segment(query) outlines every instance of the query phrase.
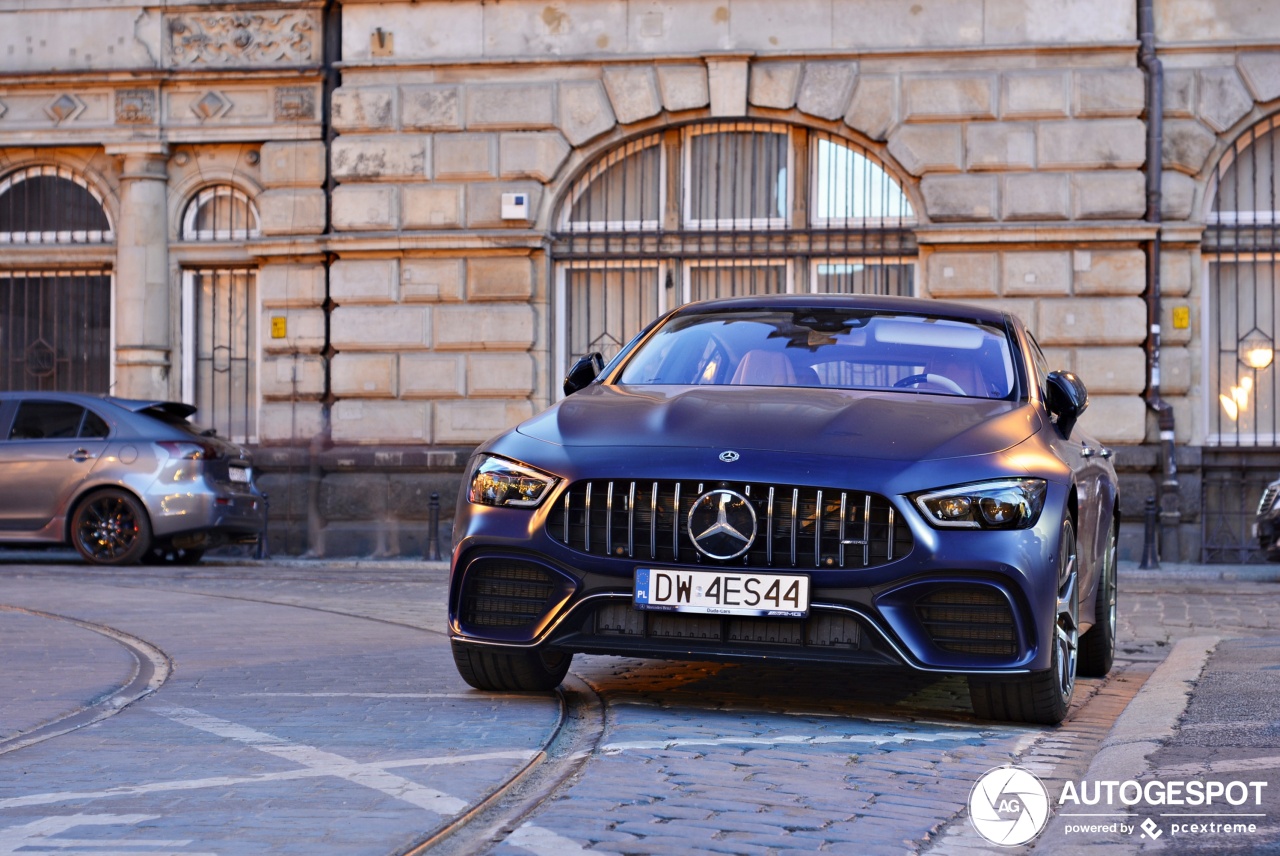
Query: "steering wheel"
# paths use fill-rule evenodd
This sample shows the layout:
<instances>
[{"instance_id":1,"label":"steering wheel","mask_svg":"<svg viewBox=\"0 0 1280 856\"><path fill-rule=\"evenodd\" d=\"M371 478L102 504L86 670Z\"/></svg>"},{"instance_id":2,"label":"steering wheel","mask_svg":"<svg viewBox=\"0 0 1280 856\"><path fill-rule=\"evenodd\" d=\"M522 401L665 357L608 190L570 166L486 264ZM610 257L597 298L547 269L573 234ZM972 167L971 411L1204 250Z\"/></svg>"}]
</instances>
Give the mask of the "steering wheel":
<instances>
[{"instance_id":1,"label":"steering wheel","mask_svg":"<svg viewBox=\"0 0 1280 856\"><path fill-rule=\"evenodd\" d=\"M941 387L958 395L966 395L965 391L955 382L946 376L932 373L921 373L905 377L892 384L896 388L903 388L928 383Z\"/></svg>"}]
</instances>

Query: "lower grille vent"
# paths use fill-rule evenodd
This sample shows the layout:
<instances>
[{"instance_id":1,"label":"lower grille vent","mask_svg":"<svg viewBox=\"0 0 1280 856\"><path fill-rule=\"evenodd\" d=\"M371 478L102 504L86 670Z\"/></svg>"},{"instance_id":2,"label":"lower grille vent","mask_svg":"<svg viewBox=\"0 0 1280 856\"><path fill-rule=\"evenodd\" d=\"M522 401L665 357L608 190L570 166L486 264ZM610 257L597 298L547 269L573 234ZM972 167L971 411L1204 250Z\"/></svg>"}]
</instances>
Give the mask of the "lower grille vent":
<instances>
[{"instance_id":1,"label":"lower grille vent","mask_svg":"<svg viewBox=\"0 0 1280 856\"><path fill-rule=\"evenodd\" d=\"M950 652L991 656L1012 657L1018 653L1015 622L1008 599L999 590L989 586L972 585L938 589L919 599L915 605L918 618L932 641L938 648Z\"/></svg>"},{"instance_id":2,"label":"lower grille vent","mask_svg":"<svg viewBox=\"0 0 1280 856\"><path fill-rule=\"evenodd\" d=\"M545 614L556 585L550 573L536 564L507 560L484 560L473 564L467 572L462 595L462 619L465 623L479 627L522 627L531 625Z\"/></svg>"},{"instance_id":3,"label":"lower grille vent","mask_svg":"<svg viewBox=\"0 0 1280 856\"><path fill-rule=\"evenodd\" d=\"M617 636L656 639L693 640L727 643L767 644L815 648L838 648L859 649L871 643L856 617L845 615L812 615L805 620L732 617L727 618L635 610L629 604L604 606L596 612L594 634L600 636Z\"/></svg>"}]
</instances>

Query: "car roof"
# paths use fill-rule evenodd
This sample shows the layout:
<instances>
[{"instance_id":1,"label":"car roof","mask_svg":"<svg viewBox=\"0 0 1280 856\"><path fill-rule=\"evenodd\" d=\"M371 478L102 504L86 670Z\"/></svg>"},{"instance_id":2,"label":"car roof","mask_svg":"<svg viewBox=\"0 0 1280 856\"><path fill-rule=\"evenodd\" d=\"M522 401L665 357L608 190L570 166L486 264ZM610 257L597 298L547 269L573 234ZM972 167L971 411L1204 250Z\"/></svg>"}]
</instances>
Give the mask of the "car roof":
<instances>
[{"instance_id":1,"label":"car roof","mask_svg":"<svg viewBox=\"0 0 1280 856\"><path fill-rule=\"evenodd\" d=\"M982 321L997 324L1004 324L1009 316L1002 310L981 306L923 298L854 294L777 294L715 299L688 303L672 313L677 315L724 311L736 311L756 309L826 308L835 309L860 309L951 317Z\"/></svg>"},{"instance_id":2,"label":"car roof","mask_svg":"<svg viewBox=\"0 0 1280 856\"><path fill-rule=\"evenodd\" d=\"M7 391L0 394L0 401L7 400L37 399L70 402L84 405L92 403L107 403L131 412L138 413L150 410L159 410L183 419L196 412L197 408L189 404L158 399L128 399L99 394L45 391Z\"/></svg>"}]
</instances>

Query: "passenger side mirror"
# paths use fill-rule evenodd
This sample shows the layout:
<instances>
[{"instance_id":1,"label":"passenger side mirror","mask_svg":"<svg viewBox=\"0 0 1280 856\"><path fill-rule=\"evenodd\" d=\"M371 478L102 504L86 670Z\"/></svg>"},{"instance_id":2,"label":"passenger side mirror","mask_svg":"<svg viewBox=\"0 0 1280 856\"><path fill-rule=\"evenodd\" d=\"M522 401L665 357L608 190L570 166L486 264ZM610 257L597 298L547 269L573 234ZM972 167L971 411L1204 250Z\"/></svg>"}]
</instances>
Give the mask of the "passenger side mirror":
<instances>
[{"instance_id":1,"label":"passenger side mirror","mask_svg":"<svg viewBox=\"0 0 1280 856\"><path fill-rule=\"evenodd\" d=\"M598 352L593 352L578 359L573 365L566 376L563 383L563 389L566 396L570 395L584 388L603 372L605 364L602 354Z\"/></svg>"},{"instance_id":2,"label":"passenger side mirror","mask_svg":"<svg viewBox=\"0 0 1280 856\"><path fill-rule=\"evenodd\" d=\"M1076 422L1088 407L1088 395L1086 387L1080 379L1069 371L1053 371L1047 377L1047 394L1046 407L1049 413L1056 417L1058 427L1064 437L1069 436Z\"/></svg>"}]
</instances>

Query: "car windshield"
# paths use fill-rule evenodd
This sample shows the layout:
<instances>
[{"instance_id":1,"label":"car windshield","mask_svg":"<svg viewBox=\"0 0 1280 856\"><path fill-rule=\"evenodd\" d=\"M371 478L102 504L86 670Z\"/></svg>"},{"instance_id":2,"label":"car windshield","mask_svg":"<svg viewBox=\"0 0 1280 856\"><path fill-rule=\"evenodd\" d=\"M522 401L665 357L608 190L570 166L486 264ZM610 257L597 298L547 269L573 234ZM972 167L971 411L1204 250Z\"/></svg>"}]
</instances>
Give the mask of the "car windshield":
<instances>
[{"instance_id":1,"label":"car windshield","mask_svg":"<svg viewBox=\"0 0 1280 856\"><path fill-rule=\"evenodd\" d=\"M1003 327L976 321L874 310L821 307L722 311L677 315L659 329L628 358L618 381L623 384L686 385L730 385L859 389L883 389L996 399L1013 398L1018 386L1008 335Z\"/></svg>"}]
</instances>

